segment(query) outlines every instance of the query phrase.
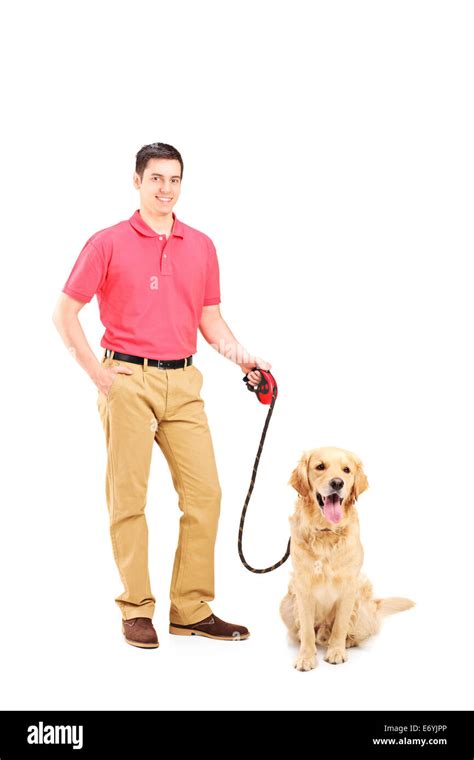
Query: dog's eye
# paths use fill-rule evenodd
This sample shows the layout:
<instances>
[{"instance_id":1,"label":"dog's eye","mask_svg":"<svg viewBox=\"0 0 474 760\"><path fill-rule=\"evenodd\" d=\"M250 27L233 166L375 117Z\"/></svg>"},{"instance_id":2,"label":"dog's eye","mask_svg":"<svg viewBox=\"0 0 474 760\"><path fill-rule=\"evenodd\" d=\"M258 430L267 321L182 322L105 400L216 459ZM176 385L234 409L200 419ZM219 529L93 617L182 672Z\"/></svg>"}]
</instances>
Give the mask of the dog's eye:
<instances>
[{"instance_id":1,"label":"dog's eye","mask_svg":"<svg viewBox=\"0 0 474 760\"><path fill-rule=\"evenodd\" d=\"M325 465L322 463L320 464L318 464L315 469L319 470L323 470L325 469Z\"/></svg>"},{"instance_id":2,"label":"dog's eye","mask_svg":"<svg viewBox=\"0 0 474 760\"><path fill-rule=\"evenodd\" d=\"M344 469L343 467L343 471L347 473L350 473L350 469L349 467L345 467Z\"/></svg>"}]
</instances>

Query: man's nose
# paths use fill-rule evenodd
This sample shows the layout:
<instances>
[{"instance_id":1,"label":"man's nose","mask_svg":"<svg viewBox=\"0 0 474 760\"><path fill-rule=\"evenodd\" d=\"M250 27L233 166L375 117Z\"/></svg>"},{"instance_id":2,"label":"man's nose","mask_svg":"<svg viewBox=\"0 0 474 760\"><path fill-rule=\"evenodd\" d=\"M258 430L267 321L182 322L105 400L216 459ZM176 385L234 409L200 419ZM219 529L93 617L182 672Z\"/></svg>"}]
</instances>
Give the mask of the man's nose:
<instances>
[{"instance_id":1,"label":"man's nose","mask_svg":"<svg viewBox=\"0 0 474 760\"><path fill-rule=\"evenodd\" d=\"M334 478L329 481L329 485L336 491L337 491L341 490L344 484L344 481L340 478Z\"/></svg>"}]
</instances>

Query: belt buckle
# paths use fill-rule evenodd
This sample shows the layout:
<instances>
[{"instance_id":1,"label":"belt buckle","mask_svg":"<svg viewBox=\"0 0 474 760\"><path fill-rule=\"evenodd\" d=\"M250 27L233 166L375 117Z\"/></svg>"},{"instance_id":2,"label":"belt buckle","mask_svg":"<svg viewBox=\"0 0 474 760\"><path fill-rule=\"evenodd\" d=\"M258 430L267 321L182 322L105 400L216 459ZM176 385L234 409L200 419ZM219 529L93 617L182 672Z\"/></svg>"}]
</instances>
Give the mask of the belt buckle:
<instances>
[{"instance_id":1,"label":"belt buckle","mask_svg":"<svg viewBox=\"0 0 474 760\"><path fill-rule=\"evenodd\" d=\"M184 368L188 367L187 366L187 357L185 357L184 360Z\"/></svg>"}]
</instances>

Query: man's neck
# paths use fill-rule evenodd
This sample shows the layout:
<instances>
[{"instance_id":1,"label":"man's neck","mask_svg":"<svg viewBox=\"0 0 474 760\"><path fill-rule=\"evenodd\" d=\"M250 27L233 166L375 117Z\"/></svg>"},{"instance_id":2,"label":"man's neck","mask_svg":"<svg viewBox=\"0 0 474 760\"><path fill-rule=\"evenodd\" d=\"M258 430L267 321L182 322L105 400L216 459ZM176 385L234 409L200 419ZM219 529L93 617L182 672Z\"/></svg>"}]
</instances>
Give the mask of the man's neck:
<instances>
[{"instance_id":1,"label":"man's neck","mask_svg":"<svg viewBox=\"0 0 474 760\"><path fill-rule=\"evenodd\" d=\"M170 235L173 225L173 211L165 215L154 215L150 214L144 209L140 207L140 215L145 223L154 231L158 234L163 234L168 237Z\"/></svg>"}]
</instances>

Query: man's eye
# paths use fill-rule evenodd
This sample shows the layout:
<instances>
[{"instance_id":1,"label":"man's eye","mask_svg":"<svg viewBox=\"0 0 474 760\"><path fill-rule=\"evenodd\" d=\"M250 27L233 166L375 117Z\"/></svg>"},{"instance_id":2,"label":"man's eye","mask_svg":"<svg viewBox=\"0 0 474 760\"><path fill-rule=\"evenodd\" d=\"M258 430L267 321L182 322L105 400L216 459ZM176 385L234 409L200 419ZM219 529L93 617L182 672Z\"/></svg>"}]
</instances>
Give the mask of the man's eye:
<instances>
[{"instance_id":1,"label":"man's eye","mask_svg":"<svg viewBox=\"0 0 474 760\"><path fill-rule=\"evenodd\" d=\"M325 469L325 465L322 463L318 465L317 465L316 469L319 470L323 470Z\"/></svg>"}]
</instances>

